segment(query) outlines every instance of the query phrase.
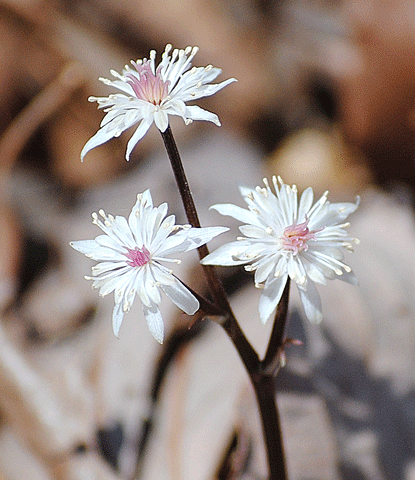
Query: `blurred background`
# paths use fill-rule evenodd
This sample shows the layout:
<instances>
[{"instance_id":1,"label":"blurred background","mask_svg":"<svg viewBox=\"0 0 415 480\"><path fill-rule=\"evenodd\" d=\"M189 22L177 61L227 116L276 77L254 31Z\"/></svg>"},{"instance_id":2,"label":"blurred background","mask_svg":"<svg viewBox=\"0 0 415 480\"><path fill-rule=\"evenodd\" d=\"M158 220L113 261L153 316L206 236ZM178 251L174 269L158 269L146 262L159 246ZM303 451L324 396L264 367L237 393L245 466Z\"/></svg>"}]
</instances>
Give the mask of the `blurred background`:
<instances>
[{"instance_id":1,"label":"blurred background","mask_svg":"<svg viewBox=\"0 0 415 480\"><path fill-rule=\"evenodd\" d=\"M205 320L188 329L191 320L165 301L162 308L168 336L161 347L150 336L138 304L126 317L117 340L111 329L112 298L100 299L83 277L90 272L91 262L69 248L69 241L96 237L98 231L91 223L91 213L103 207L107 213L128 215L138 193L150 187L155 205L167 201L179 224L186 221L158 130L153 126L126 163L124 154L129 132L91 151L81 164L79 155L84 144L97 130L103 114L87 101L89 95L107 96L110 92L97 78L108 77L110 68L120 71L129 60L146 57L153 48L160 54L168 42L175 47L200 46L194 65L214 64L224 71L218 81L234 76L238 82L199 103L220 116L222 127L196 122L186 128L179 118L171 122L204 226L223 224L223 218L207 209L214 203L241 203L237 185L260 185L263 177L275 174L302 190L311 185L317 197L329 189L331 201L352 201L359 193L362 205L352 219L351 233L362 240L349 260L361 283L358 289L337 281L321 289L325 319L320 327L307 324L294 291L287 335L303 340L303 347L290 347L287 367L279 373L278 387L290 480L390 480L415 479L415 244L414 204L415 162L415 3L411 0L165 0L112 2L108 0L1 0L0 5L0 405L0 477L6 480L99 479L266 479L266 470L254 398L240 362L221 328ZM237 314L252 343L263 353L271 328L260 324L257 313L258 294L248 273L224 269L221 273ZM199 274L196 255L182 262L177 275L201 293L206 288ZM235 237L236 225L231 232L218 243Z\"/></svg>"}]
</instances>

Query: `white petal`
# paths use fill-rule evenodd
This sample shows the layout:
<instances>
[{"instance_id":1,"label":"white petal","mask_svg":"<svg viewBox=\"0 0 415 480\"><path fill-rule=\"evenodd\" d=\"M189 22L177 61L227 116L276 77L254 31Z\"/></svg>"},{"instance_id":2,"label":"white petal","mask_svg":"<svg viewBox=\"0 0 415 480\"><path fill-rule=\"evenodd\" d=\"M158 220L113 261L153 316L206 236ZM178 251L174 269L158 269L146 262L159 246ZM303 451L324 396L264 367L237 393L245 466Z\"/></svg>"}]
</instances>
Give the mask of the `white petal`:
<instances>
[{"instance_id":1,"label":"white petal","mask_svg":"<svg viewBox=\"0 0 415 480\"><path fill-rule=\"evenodd\" d=\"M319 213L314 216L312 223L311 220L309 225L310 229L316 229L325 227L337 224L341 224L347 217L357 209L359 204L359 200L355 203L347 203L349 202L329 204L324 208Z\"/></svg>"},{"instance_id":2,"label":"white petal","mask_svg":"<svg viewBox=\"0 0 415 480\"><path fill-rule=\"evenodd\" d=\"M320 268L313 262L306 259L304 259L304 265L306 269L307 275L312 281L321 284L325 285L327 282L326 283L326 278L324 274Z\"/></svg>"},{"instance_id":3,"label":"white petal","mask_svg":"<svg viewBox=\"0 0 415 480\"><path fill-rule=\"evenodd\" d=\"M288 267L287 268L288 261L286 256L285 255L281 255L277 262L274 274L277 277L279 277L284 274L287 273Z\"/></svg>"},{"instance_id":4,"label":"white petal","mask_svg":"<svg viewBox=\"0 0 415 480\"><path fill-rule=\"evenodd\" d=\"M176 282L170 285L161 285L161 288L164 292L170 299L173 303L186 313L192 316L199 308L199 302L194 296L180 281L176 280Z\"/></svg>"},{"instance_id":5,"label":"white petal","mask_svg":"<svg viewBox=\"0 0 415 480\"><path fill-rule=\"evenodd\" d=\"M160 108L154 112L154 121L157 127L161 132L165 132L169 124L168 119L168 115L166 111L162 108Z\"/></svg>"},{"instance_id":6,"label":"white petal","mask_svg":"<svg viewBox=\"0 0 415 480\"><path fill-rule=\"evenodd\" d=\"M80 156L82 161L88 152L94 148L103 144L115 137L115 132L117 131L107 127L105 127L98 130L95 135L90 138L84 146L81 152Z\"/></svg>"},{"instance_id":7,"label":"white petal","mask_svg":"<svg viewBox=\"0 0 415 480\"><path fill-rule=\"evenodd\" d=\"M151 304L161 304L161 296L160 289L158 284L158 280L155 274L159 269L155 266L148 264L145 269L145 275L143 275L143 286L149 299Z\"/></svg>"},{"instance_id":8,"label":"white petal","mask_svg":"<svg viewBox=\"0 0 415 480\"><path fill-rule=\"evenodd\" d=\"M186 118L188 118L192 120L200 120L209 121L217 125L217 126L221 126L221 124L217 115L213 113L203 109L201 107L195 106L186 106L186 115L185 113Z\"/></svg>"},{"instance_id":9,"label":"white petal","mask_svg":"<svg viewBox=\"0 0 415 480\"><path fill-rule=\"evenodd\" d=\"M196 95L200 95L201 91L206 84L214 80L222 71L218 68L212 68L209 70L203 67L195 67L183 74L179 82L172 92L175 95L187 100L191 100L196 98L200 98L200 96L196 97ZM215 85L211 86L215 88Z\"/></svg>"},{"instance_id":10,"label":"white petal","mask_svg":"<svg viewBox=\"0 0 415 480\"><path fill-rule=\"evenodd\" d=\"M94 277L103 276L108 272L114 271L115 270L119 271L122 268L132 268L127 265L126 261L120 262L115 262L111 261L109 262L101 262L97 264L92 267L92 273Z\"/></svg>"},{"instance_id":11,"label":"white petal","mask_svg":"<svg viewBox=\"0 0 415 480\"><path fill-rule=\"evenodd\" d=\"M125 255L112 249L113 248L97 246L94 250L86 254L87 257L97 261L118 261L120 262L125 261L126 258Z\"/></svg>"},{"instance_id":12,"label":"white petal","mask_svg":"<svg viewBox=\"0 0 415 480\"><path fill-rule=\"evenodd\" d=\"M179 93L179 98L186 102L187 101L195 100L203 97L210 96L214 94L226 86L238 80L231 78L218 84L204 85L198 88L187 87L185 90ZM203 82L209 81L214 79L220 73L220 69L217 69L214 76L210 78L206 78Z\"/></svg>"},{"instance_id":13,"label":"white petal","mask_svg":"<svg viewBox=\"0 0 415 480\"><path fill-rule=\"evenodd\" d=\"M148 282L154 282L153 278L149 271L148 264L146 266L137 270L137 275L135 283L135 287L138 295L141 301L144 306L150 307L153 302L150 300L149 293L151 286Z\"/></svg>"},{"instance_id":14,"label":"white petal","mask_svg":"<svg viewBox=\"0 0 415 480\"><path fill-rule=\"evenodd\" d=\"M336 247L325 245L324 239L322 243L319 236L318 238L318 242L310 241L309 244L310 248L309 249L312 253L317 255L322 254L327 257L330 257L336 260L342 261L344 258L344 253L338 246L334 246ZM343 242L342 238L339 240Z\"/></svg>"},{"instance_id":15,"label":"white petal","mask_svg":"<svg viewBox=\"0 0 415 480\"><path fill-rule=\"evenodd\" d=\"M210 85L205 85L213 81L222 73L221 69L217 67L213 67L209 69L207 69L203 67L197 67L196 70L197 70L194 76L198 78L198 82L202 80L203 86L208 86L215 87L220 84ZM232 83L232 81L236 81L236 79L229 79L229 83ZM187 73L183 76L184 78Z\"/></svg>"},{"instance_id":16,"label":"white petal","mask_svg":"<svg viewBox=\"0 0 415 480\"><path fill-rule=\"evenodd\" d=\"M257 243L253 243L247 248L246 248L242 256L242 257L248 259L246 260L251 260L256 258L261 255L266 253L269 247L266 243L260 242L255 242Z\"/></svg>"},{"instance_id":17,"label":"white petal","mask_svg":"<svg viewBox=\"0 0 415 480\"><path fill-rule=\"evenodd\" d=\"M102 77L98 79L103 82L105 85L109 86L113 86L118 89L125 92L126 93L133 96L135 95L133 90L131 86L127 83L125 81L117 80L110 80ZM114 75L115 71L110 72Z\"/></svg>"},{"instance_id":18,"label":"white petal","mask_svg":"<svg viewBox=\"0 0 415 480\"><path fill-rule=\"evenodd\" d=\"M82 240L80 241L71 241L70 244L71 247L83 254L89 256L97 247L98 246L95 240Z\"/></svg>"},{"instance_id":19,"label":"white petal","mask_svg":"<svg viewBox=\"0 0 415 480\"><path fill-rule=\"evenodd\" d=\"M356 202L356 203L345 202L341 203L336 203L330 204L329 209L331 213L332 211L336 214L339 219L337 223L341 223L351 214L356 211L360 203L360 197L357 197Z\"/></svg>"},{"instance_id":20,"label":"white petal","mask_svg":"<svg viewBox=\"0 0 415 480\"><path fill-rule=\"evenodd\" d=\"M292 280L299 284L304 284L305 280L306 282L306 277L300 258L296 256L291 255L288 257L287 268L288 274Z\"/></svg>"},{"instance_id":21,"label":"white petal","mask_svg":"<svg viewBox=\"0 0 415 480\"><path fill-rule=\"evenodd\" d=\"M345 282L356 286L359 285L358 279L357 278L353 272L346 272L344 270L342 275L337 277L340 280L345 281Z\"/></svg>"},{"instance_id":22,"label":"white petal","mask_svg":"<svg viewBox=\"0 0 415 480\"><path fill-rule=\"evenodd\" d=\"M173 100L166 103L166 110L168 114L175 115L182 117L184 119L186 119L186 110L187 108L185 103L181 100Z\"/></svg>"},{"instance_id":23,"label":"white petal","mask_svg":"<svg viewBox=\"0 0 415 480\"><path fill-rule=\"evenodd\" d=\"M158 305L152 305L150 308L143 305L143 310L147 323L150 332L157 341L162 345L164 338L164 326L162 317Z\"/></svg>"},{"instance_id":24,"label":"white petal","mask_svg":"<svg viewBox=\"0 0 415 480\"><path fill-rule=\"evenodd\" d=\"M95 238L95 240L99 246L103 247L107 247L116 251L120 253L125 253L126 251L122 244L114 239L105 234L104 235L100 235Z\"/></svg>"},{"instance_id":25,"label":"white petal","mask_svg":"<svg viewBox=\"0 0 415 480\"><path fill-rule=\"evenodd\" d=\"M263 238L268 236L264 228L254 225L243 225L239 227L239 229L244 236L254 238L260 239L258 238Z\"/></svg>"},{"instance_id":26,"label":"white petal","mask_svg":"<svg viewBox=\"0 0 415 480\"><path fill-rule=\"evenodd\" d=\"M114 294L114 300L116 304L122 303L125 312L131 308L129 301L133 301L134 297L132 293L134 289L134 285L136 282L136 277L140 274L140 269L126 267L124 271L120 273L115 281L117 282ZM105 284L104 286L101 288L105 288Z\"/></svg>"},{"instance_id":27,"label":"white petal","mask_svg":"<svg viewBox=\"0 0 415 480\"><path fill-rule=\"evenodd\" d=\"M266 322L276 309L280 300L286 284L288 276L286 274L278 278L273 278L268 282L266 282L264 289L260 298L259 305L259 310L261 322L265 324Z\"/></svg>"},{"instance_id":28,"label":"white petal","mask_svg":"<svg viewBox=\"0 0 415 480\"><path fill-rule=\"evenodd\" d=\"M186 252L199 247L207 243L217 236L229 230L229 227L210 227L196 228L194 227L184 232L187 234L188 245L186 248Z\"/></svg>"},{"instance_id":29,"label":"white petal","mask_svg":"<svg viewBox=\"0 0 415 480\"><path fill-rule=\"evenodd\" d=\"M311 322L316 323L320 323L323 318L322 311L321 300L318 292L313 281L308 280L307 285L307 289L305 290L301 288L298 289L300 296L304 309L306 316Z\"/></svg>"},{"instance_id":30,"label":"white petal","mask_svg":"<svg viewBox=\"0 0 415 480\"><path fill-rule=\"evenodd\" d=\"M275 269L276 266L274 258L268 258L266 259L261 259L258 266L255 271L255 282L256 284L260 284L264 282Z\"/></svg>"},{"instance_id":31,"label":"white petal","mask_svg":"<svg viewBox=\"0 0 415 480\"><path fill-rule=\"evenodd\" d=\"M310 209L312 205L314 196L312 187L307 187L304 191L301 196L298 211L297 219L299 223L303 222L305 219L305 217Z\"/></svg>"},{"instance_id":32,"label":"white petal","mask_svg":"<svg viewBox=\"0 0 415 480\"><path fill-rule=\"evenodd\" d=\"M160 257L166 257L173 254L180 252L186 251L187 243L187 237L185 232L180 231L170 236L162 242L158 242L158 246L153 246L153 250L152 255L157 258Z\"/></svg>"},{"instance_id":33,"label":"white petal","mask_svg":"<svg viewBox=\"0 0 415 480\"><path fill-rule=\"evenodd\" d=\"M130 139L127 145L126 155L125 157L128 162L131 152L136 145L144 136L147 132L153 122L153 118L151 116L143 119L139 125Z\"/></svg>"},{"instance_id":34,"label":"white petal","mask_svg":"<svg viewBox=\"0 0 415 480\"><path fill-rule=\"evenodd\" d=\"M149 207L153 207L153 202L150 190L148 189L142 193L142 194L137 197L137 201L136 206L139 202L142 206Z\"/></svg>"},{"instance_id":35,"label":"white petal","mask_svg":"<svg viewBox=\"0 0 415 480\"><path fill-rule=\"evenodd\" d=\"M116 289L122 289L125 284L125 275L128 275L128 280L130 277L131 267L125 267L125 268L113 271L106 275L105 274L105 278L98 277L93 283L93 288L99 288L99 296L104 297Z\"/></svg>"},{"instance_id":36,"label":"white petal","mask_svg":"<svg viewBox=\"0 0 415 480\"><path fill-rule=\"evenodd\" d=\"M155 281L161 285L170 285L174 284L177 280L174 276L169 269L162 265L157 262L153 262L151 266L153 276Z\"/></svg>"},{"instance_id":37,"label":"white petal","mask_svg":"<svg viewBox=\"0 0 415 480\"><path fill-rule=\"evenodd\" d=\"M239 260L239 256L242 255L250 244L246 242L236 241L223 245L205 257L201 262L202 264L207 265L219 265L226 266L241 265L249 262L251 260L247 259Z\"/></svg>"},{"instance_id":38,"label":"white petal","mask_svg":"<svg viewBox=\"0 0 415 480\"><path fill-rule=\"evenodd\" d=\"M124 248L118 248L118 250L125 251L125 246L126 247L132 249L136 246L131 231L130 227L125 217L117 215L114 219L111 224L106 230L108 234L119 246ZM112 246L111 242L104 241L104 245ZM98 237L95 241L99 242ZM117 249L113 245L112 248Z\"/></svg>"},{"instance_id":39,"label":"white petal","mask_svg":"<svg viewBox=\"0 0 415 480\"><path fill-rule=\"evenodd\" d=\"M222 215L230 216L240 221L245 224L248 224L260 226L261 224L258 219L257 215L248 210L233 204L217 204L210 207L210 208L215 210Z\"/></svg>"},{"instance_id":40,"label":"white petal","mask_svg":"<svg viewBox=\"0 0 415 480\"><path fill-rule=\"evenodd\" d=\"M113 310L112 321L113 331L115 336L118 337L120 328L123 320L124 313L122 307L122 303L120 303L115 305Z\"/></svg>"},{"instance_id":41,"label":"white petal","mask_svg":"<svg viewBox=\"0 0 415 480\"><path fill-rule=\"evenodd\" d=\"M147 228L147 222L148 214L152 212L153 204L151 194L149 190L146 191L137 195L137 201L132 210L129 216L128 222L132 233L134 238L135 244L141 248L144 244L148 247L146 244L146 236L148 235Z\"/></svg>"},{"instance_id":42,"label":"white petal","mask_svg":"<svg viewBox=\"0 0 415 480\"><path fill-rule=\"evenodd\" d=\"M179 239L174 239L175 236L180 233L180 231L171 236L172 232L176 229L175 224L175 215L171 215L164 219L164 220L160 226L151 244L151 248L154 255L158 255L160 252L164 252L169 250L179 243L180 243ZM184 241L184 237L183 239L180 241Z\"/></svg>"},{"instance_id":43,"label":"white petal","mask_svg":"<svg viewBox=\"0 0 415 480\"><path fill-rule=\"evenodd\" d=\"M141 228L141 232L144 245L149 246L151 245L153 239L157 232L154 230L158 228L156 226L158 223L158 207L148 208L144 211L141 220L140 218Z\"/></svg>"}]
</instances>

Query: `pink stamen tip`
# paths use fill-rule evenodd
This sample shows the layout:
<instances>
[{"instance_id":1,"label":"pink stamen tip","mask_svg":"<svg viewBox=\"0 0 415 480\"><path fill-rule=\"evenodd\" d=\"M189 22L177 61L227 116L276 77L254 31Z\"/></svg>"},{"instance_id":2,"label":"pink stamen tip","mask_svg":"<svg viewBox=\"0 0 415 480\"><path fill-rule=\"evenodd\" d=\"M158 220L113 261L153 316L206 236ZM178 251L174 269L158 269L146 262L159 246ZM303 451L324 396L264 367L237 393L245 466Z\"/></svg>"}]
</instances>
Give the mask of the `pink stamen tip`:
<instances>
[{"instance_id":1,"label":"pink stamen tip","mask_svg":"<svg viewBox=\"0 0 415 480\"><path fill-rule=\"evenodd\" d=\"M168 88L171 81L164 82L161 76L160 68L157 69L156 74L154 74L148 61L141 65L135 64L136 69L139 74L139 78L131 74L126 74L127 81L131 86L137 98L146 101L155 105L159 105L168 95Z\"/></svg>"},{"instance_id":2,"label":"pink stamen tip","mask_svg":"<svg viewBox=\"0 0 415 480\"><path fill-rule=\"evenodd\" d=\"M309 220L306 216L306 220L302 223L298 225L295 221L291 226L285 228L282 238L282 243L285 249L293 252L294 256L295 255L302 251L307 251L308 247L307 242L315 239L315 233L321 230L310 231L308 227Z\"/></svg>"},{"instance_id":3,"label":"pink stamen tip","mask_svg":"<svg viewBox=\"0 0 415 480\"><path fill-rule=\"evenodd\" d=\"M144 245L141 249L137 247L136 248L132 250L127 248L128 254L127 252L126 257L130 260L126 263L132 267L137 267L142 266L146 264L150 261L150 253Z\"/></svg>"}]
</instances>

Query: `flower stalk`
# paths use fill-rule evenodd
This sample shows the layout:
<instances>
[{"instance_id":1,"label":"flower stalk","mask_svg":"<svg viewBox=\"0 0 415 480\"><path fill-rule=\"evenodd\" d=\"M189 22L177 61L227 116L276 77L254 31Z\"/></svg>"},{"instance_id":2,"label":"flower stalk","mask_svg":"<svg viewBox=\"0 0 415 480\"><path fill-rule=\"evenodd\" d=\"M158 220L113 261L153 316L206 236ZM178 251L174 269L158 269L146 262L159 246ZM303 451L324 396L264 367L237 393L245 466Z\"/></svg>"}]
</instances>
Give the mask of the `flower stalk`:
<instances>
[{"instance_id":1,"label":"flower stalk","mask_svg":"<svg viewBox=\"0 0 415 480\"><path fill-rule=\"evenodd\" d=\"M290 283L290 279L288 279L286 284L280 301L277 308L272 331L270 337L269 343L264 358L261 363L264 371L269 372L276 372L281 363L280 355L283 354L284 337L284 333L287 319L289 298Z\"/></svg>"},{"instance_id":2,"label":"flower stalk","mask_svg":"<svg viewBox=\"0 0 415 480\"><path fill-rule=\"evenodd\" d=\"M185 210L188 221L192 226L200 228L200 223L196 208L187 179L178 149L173 134L169 125L165 131L161 133L181 197ZM224 314L233 316L229 302L223 287L214 267L205 265L203 268L211 293L217 304L224 312ZM210 253L209 252L207 245L199 246L198 250L200 261Z\"/></svg>"},{"instance_id":3,"label":"flower stalk","mask_svg":"<svg viewBox=\"0 0 415 480\"><path fill-rule=\"evenodd\" d=\"M269 480L288 480L286 468L282 434L279 413L276 401L276 393L275 376L262 373L259 375L251 378L254 388L257 400L262 426L265 443L269 473Z\"/></svg>"},{"instance_id":4,"label":"flower stalk","mask_svg":"<svg viewBox=\"0 0 415 480\"><path fill-rule=\"evenodd\" d=\"M203 269L212 295L219 308L225 312L225 321L219 322L233 343L247 371L254 389L260 414L267 455L267 459L269 471L269 480L286 480L287 477L279 416L276 400L275 373L277 369L270 373L267 367L278 359L278 354L283 344L283 338L288 308L289 282L287 282L284 293L277 311L274 326L267 351L262 362L242 330L232 311L230 304L223 286L214 266L202 264ZM170 127L161 133L182 200L189 223L194 227L200 228L200 222L178 149ZM210 253L206 244L198 248L199 256L201 260Z\"/></svg>"}]
</instances>

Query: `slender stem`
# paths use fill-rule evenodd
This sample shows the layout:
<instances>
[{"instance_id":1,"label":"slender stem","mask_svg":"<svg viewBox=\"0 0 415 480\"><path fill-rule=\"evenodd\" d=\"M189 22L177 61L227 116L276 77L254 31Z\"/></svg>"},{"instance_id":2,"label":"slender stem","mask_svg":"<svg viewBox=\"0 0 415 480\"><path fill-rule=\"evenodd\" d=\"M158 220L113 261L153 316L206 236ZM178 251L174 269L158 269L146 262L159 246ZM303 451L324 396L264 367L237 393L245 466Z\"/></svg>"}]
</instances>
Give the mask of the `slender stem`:
<instances>
[{"instance_id":1,"label":"slender stem","mask_svg":"<svg viewBox=\"0 0 415 480\"><path fill-rule=\"evenodd\" d=\"M260 369L260 361L258 355L249 342L236 319L233 315L229 317L221 324L233 343L251 379Z\"/></svg>"},{"instance_id":2,"label":"slender stem","mask_svg":"<svg viewBox=\"0 0 415 480\"><path fill-rule=\"evenodd\" d=\"M288 480L285 463L285 459L279 415L278 409L275 396L276 390L274 375L261 375L257 377L251 377L255 392L259 408L266 450L269 469L269 480Z\"/></svg>"},{"instance_id":3,"label":"slender stem","mask_svg":"<svg viewBox=\"0 0 415 480\"><path fill-rule=\"evenodd\" d=\"M171 164L176 181L184 206L188 221L193 227L200 228L200 223L195 205L176 143L169 125L166 131L161 133ZM227 314L233 315L226 293L214 267L209 265L202 265L207 280L214 299L220 308L224 310ZM209 254L208 248L205 244L198 248L199 258L202 259Z\"/></svg>"},{"instance_id":4,"label":"slender stem","mask_svg":"<svg viewBox=\"0 0 415 480\"><path fill-rule=\"evenodd\" d=\"M219 308L227 314L221 324L233 343L247 371L253 385L256 394L267 452L269 471L269 480L287 480L278 410L275 398L275 375L271 374L265 369L267 362L271 362L276 355L282 343L288 303L289 285L288 280L283 295L282 304L278 307L272 335L264 361L260 361L259 356L246 337L234 315L222 283L213 266L202 265L205 274L214 300ZM194 227L200 227L200 223L178 150L170 126L165 132L161 132L185 209L188 221ZM200 259L204 258L209 252L207 246L205 245L198 249Z\"/></svg>"},{"instance_id":5,"label":"slender stem","mask_svg":"<svg viewBox=\"0 0 415 480\"><path fill-rule=\"evenodd\" d=\"M200 223L189 185L185 173L184 169L177 146L170 127L169 125L165 132L161 132L162 137L171 163L173 171L179 190L184 206L189 223L194 227L200 227Z\"/></svg>"},{"instance_id":6,"label":"slender stem","mask_svg":"<svg viewBox=\"0 0 415 480\"><path fill-rule=\"evenodd\" d=\"M273 370L275 365L278 361L278 354L283 344L284 334L288 310L290 283L290 278L288 278L280 301L277 308L272 331L266 353L262 363L264 370L270 369Z\"/></svg>"}]
</instances>

